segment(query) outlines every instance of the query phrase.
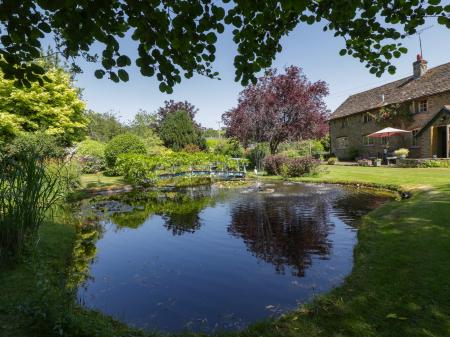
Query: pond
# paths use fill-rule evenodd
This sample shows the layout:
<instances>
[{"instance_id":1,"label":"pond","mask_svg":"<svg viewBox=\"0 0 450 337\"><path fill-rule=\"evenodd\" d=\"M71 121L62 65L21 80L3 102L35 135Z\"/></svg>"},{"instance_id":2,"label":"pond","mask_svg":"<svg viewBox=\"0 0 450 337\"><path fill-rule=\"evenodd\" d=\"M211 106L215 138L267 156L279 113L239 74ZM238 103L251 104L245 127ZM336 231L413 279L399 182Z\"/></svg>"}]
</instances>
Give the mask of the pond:
<instances>
[{"instance_id":1,"label":"pond","mask_svg":"<svg viewBox=\"0 0 450 337\"><path fill-rule=\"evenodd\" d=\"M76 254L78 259L74 280L79 301L86 307L99 310L133 326L154 330L173 332L185 330L211 332L222 330L239 330L258 320L279 315L340 284L351 271L356 240L356 225L361 216L392 198L391 194L329 185L274 183L264 185L261 191L253 188L226 190L209 187L193 188L177 192L155 192L96 198L82 202L80 214L83 224Z\"/></svg>"}]
</instances>

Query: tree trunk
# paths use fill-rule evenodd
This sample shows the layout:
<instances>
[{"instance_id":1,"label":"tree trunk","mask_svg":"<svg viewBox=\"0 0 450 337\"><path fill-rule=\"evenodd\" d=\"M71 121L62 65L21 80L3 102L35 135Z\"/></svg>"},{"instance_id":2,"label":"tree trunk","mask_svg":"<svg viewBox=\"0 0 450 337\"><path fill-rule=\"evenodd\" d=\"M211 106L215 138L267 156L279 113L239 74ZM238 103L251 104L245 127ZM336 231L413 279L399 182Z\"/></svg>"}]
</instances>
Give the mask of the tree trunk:
<instances>
[{"instance_id":1,"label":"tree trunk","mask_svg":"<svg viewBox=\"0 0 450 337\"><path fill-rule=\"evenodd\" d=\"M271 142L269 142L270 152L272 155L276 154L277 149L279 142L275 141Z\"/></svg>"}]
</instances>

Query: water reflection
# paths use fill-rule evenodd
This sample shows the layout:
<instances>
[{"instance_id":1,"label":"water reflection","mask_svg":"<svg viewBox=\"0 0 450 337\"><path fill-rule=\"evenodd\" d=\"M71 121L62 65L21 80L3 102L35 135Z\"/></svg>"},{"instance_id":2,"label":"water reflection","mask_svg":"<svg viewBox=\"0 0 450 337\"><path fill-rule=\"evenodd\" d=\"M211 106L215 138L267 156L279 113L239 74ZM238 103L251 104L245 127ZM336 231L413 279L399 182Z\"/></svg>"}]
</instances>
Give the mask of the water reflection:
<instances>
[{"instance_id":1,"label":"water reflection","mask_svg":"<svg viewBox=\"0 0 450 337\"><path fill-rule=\"evenodd\" d=\"M199 214L204 208L213 206L220 196L219 191L212 191L210 186L203 186L198 188L182 189L175 192L140 192L123 194L112 197L98 197L91 200L82 207L82 213L86 216L86 209L89 215L96 211L96 215L111 219L118 229L125 228L138 228L154 215L160 215L164 220L164 227L174 235L181 235L187 233L193 233L201 227L201 219Z\"/></svg>"},{"instance_id":2,"label":"water reflection","mask_svg":"<svg viewBox=\"0 0 450 337\"><path fill-rule=\"evenodd\" d=\"M179 331L185 329L208 332L241 329L253 321L289 310L316 294L326 291L340 283L351 270L353 247L356 241L354 223L360 216L387 200L387 196L329 186L277 184L269 187L274 193L261 193L254 191L222 191L208 188L190 189L180 192L133 194L98 198L82 203L79 220L86 225L80 227L79 241L75 247L72 286L78 285L78 299L85 305L99 310L135 326L166 331Z\"/></svg>"},{"instance_id":3,"label":"water reflection","mask_svg":"<svg viewBox=\"0 0 450 337\"><path fill-rule=\"evenodd\" d=\"M228 228L230 233L243 239L249 250L256 257L272 264L278 273L284 273L287 266L292 267L291 272L297 276L303 276L305 268L311 264L313 254L325 259L330 252L333 243L328 240L328 235L333 225L329 220L329 205L326 199L316 193L311 193L307 196L297 195L284 191L283 195L263 195L258 198L243 198L234 203L231 212L231 222Z\"/></svg>"},{"instance_id":4,"label":"water reflection","mask_svg":"<svg viewBox=\"0 0 450 337\"><path fill-rule=\"evenodd\" d=\"M71 267L69 270L69 275L67 287L72 290L84 284L89 277L89 268L97 253L97 249L96 245L98 240L102 237L103 228L100 222L100 218L95 216L84 216L77 225L77 238L74 245L72 262Z\"/></svg>"}]
</instances>

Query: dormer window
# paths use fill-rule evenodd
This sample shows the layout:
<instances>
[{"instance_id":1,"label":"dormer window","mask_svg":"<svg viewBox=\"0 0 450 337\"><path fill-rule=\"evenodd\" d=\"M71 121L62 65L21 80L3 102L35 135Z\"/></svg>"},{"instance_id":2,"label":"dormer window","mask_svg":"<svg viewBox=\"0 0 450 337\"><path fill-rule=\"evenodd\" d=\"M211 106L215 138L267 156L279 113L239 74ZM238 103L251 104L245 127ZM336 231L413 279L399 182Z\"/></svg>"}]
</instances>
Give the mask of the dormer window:
<instances>
[{"instance_id":1,"label":"dormer window","mask_svg":"<svg viewBox=\"0 0 450 337\"><path fill-rule=\"evenodd\" d=\"M423 112L427 112L428 110L428 101L426 100L421 100L419 103L418 107L418 111L419 113Z\"/></svg>"}]
</instances>

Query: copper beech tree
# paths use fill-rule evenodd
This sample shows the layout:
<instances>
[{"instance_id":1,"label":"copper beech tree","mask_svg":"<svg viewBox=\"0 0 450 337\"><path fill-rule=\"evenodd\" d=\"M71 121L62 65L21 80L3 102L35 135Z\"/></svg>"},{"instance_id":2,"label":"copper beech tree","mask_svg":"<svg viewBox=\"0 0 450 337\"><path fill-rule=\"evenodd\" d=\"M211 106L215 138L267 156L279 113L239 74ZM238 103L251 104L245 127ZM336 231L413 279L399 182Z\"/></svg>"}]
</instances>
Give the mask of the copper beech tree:
<instances>
[{"instance_id":1,"label":"copper beech tree","mask_svg":"<svg viewBox=\"0 0 450 337\"><path fill-rule=\"evenodd\" d=\"M223 114L222 118L227 128L228 135L237 138L245 144L252 142L269 142L271 154L276 153L279 144L284 141L291 140L302 140L323 137L327 131L327 111L324 99L328 94L328 86L324 81L310 82L299 67L292 66L285 68L285 73L280 74L274 69L269 70L263 77L259 78L256 84L246 87L240 94L237 106Z\"/></svg>"}]
</instances>

